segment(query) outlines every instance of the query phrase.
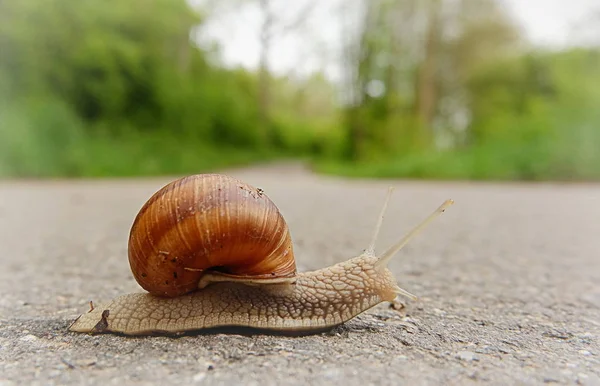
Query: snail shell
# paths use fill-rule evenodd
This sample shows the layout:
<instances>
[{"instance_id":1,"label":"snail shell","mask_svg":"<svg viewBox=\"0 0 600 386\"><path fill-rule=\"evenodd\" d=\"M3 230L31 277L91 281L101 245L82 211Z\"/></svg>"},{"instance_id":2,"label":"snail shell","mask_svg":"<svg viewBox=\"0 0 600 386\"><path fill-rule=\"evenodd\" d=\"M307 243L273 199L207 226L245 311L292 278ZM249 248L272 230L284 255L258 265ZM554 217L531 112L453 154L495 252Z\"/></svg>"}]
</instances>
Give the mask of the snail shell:
<instances>
[{"instance_id":1,"label":"snail shell","mask_svg":"<svg viewBox=\"0 0 600 386\"><path fill-rule=\"evenodd\" d=\"M143 206L134 221L130 232L128 248L129 263L134 276L139 285L153 295L168 297L179 296L197 289L202 276L211 271L236 279L254 281L296 277L296 267L291 237L287 224L276 206L263 191L229 176L214 174L202 174L185 177L170 183L155 193Z\"/></svg>"}]
</instances>

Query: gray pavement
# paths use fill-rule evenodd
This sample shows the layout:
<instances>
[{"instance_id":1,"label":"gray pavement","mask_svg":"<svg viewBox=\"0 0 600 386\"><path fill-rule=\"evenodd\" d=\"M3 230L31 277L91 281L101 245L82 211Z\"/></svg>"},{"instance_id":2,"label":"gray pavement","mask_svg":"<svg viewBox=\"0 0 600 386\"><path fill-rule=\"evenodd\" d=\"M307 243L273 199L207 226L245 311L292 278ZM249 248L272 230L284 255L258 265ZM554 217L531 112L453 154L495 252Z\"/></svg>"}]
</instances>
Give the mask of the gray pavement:
<instances>
[{"instance_id":1,"label":"gray pavement","mask_svg":"<svg viewBox=\"0 0 600 386\"><path fill-rule=\"evenodd\" d=\"M304 337L227 334L204 334L195 336L130 338L110 335L84 335L66 331L74 317L87 310L89 300L99 303L123 293L141 291L130 273L125 251L131 222L146 198L173 178L79 181L0 181L0 385L161 384L224 384L265 385L310 384L363 385L573 384L600 385L600 184L537 184L351 180L313 175L299 167L280 166L226 171L264 190L279 206L291 229L299 270L314 270L354 256L367 246L388 184L396 187L383 227L378 250L384 249L449 197L457 203L405 248L390 265L402 287L419 296L419 301L402 300L393 307L387 302L328 332Z\"/></svg>"}]
</instances>

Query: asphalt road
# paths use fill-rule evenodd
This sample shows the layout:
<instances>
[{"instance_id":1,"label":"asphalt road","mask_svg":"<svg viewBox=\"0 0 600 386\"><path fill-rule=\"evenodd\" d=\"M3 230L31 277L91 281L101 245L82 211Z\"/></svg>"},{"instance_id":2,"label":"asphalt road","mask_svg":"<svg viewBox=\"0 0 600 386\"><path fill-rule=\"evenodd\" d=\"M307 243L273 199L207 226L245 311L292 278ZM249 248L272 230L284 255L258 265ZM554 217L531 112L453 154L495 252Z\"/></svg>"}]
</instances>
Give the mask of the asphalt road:
<instances>
[{"instance_id":1,"label":"asphalt road","mask_svg":"<svg viewBox=\"0 0 600 386\"><path fill-rule=\"evenodd\" d=\"M396 186L377 249L381 251L448 198L457 203L406 248L390 265L402 287L419 296L419 301L401 299L403 304L381 304L340 327L324 333L300 337L229 334L206 334L193 336L128 338L123 336L72 334L66 328L77 315L88 310L89 300L99 303L123 293L140 291L129 270L126 254L127 232L136 213L149 196L173 178L82 181L5 181L0 183L0 384L61 384L216 384L277 385L295 384L394 385L541 384L545 383L600 385L600 184L539 184L347 180L313 175L299 168L280 166L228 171L263 190L276 202L291 227L299 270L314 270L359 254L367 245L388 185Z\"/></svg>"}]
</instances>

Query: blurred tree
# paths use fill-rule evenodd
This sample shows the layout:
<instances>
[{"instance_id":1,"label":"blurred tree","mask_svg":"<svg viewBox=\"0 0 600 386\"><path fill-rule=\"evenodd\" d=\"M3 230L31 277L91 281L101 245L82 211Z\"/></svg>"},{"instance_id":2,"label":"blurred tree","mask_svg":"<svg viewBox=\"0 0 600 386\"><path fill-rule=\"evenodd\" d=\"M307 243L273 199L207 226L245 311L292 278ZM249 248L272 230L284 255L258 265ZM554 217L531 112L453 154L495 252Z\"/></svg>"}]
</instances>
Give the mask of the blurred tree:
<instances>
[{"instance_id":1,"label":"blurred tree","mask_svg":"<svg viewBox=\"0 0 600 386\"><path fill-rule=\"evenodd\" d=\"M160 103L160 82L175 76L185 76L194 60L196 68L202 65L202 55L197 49L192 52L189 42L189 30L202 20L183 1L157 0L128 2L84 1L75 6L69 1L61 0L49 0L42 3L30 0L0 3L1 10L2 60L0 64L0 73L4 81L8 81L10 94L25 96L38 93L45 93L62 99L74 107L78 115L88 120L131 118L138 119L149 127L162 113Z\"/></svg>"},{"instance_id":2,"label":"blurred tree","mask_svg":"<svg viewBox=\"0 0 600 386\"><path fill-rule=\"evenodd\" d=\"M474 114L472 110L473 103L481 99L468 85L472 77L477 75L481 69L507 58L518 57L525 52L525 46L520 29L513 19L507 14L506 9L499 0L454 0L455 8L450 2L444 13L444 44L439 67L439 96L436 114L438 126L449 133L453 144L467 144L471 135L471 120Z\"/></svg>"},{"instance_id":3,"label":"blurred tree","mask_svg":"<svg viewBox=\"0 0 600 386\"><path fill-rule=\"evenodd\" d=\"M274 0L231 0L225 1L205 0L205 9L209 12L208 16L216 18L224 14L235 14L254 6L260 15L261 20L258 35L259 46L258 75L256 102L258 111L258 119L256 133L261 147L272 147L275 136L272 107L273 103L273 76L270 66L271 58L273 54L272 49L276 40L284 38L290 34L297 33L304 28L306 22L316 5L315 1L304 1L299 8L290 7L288 1Z\"/></svg>"},{"instance_id":4,"label":"blurred tree","mask_svg":"<svg viewBox=\"0 0 600 386\"><path fill-rule=\"evenodd\" d=\"M442 3L441 0L430 0L425 11L426 19L426 29L424 47L424 57L418 68L418 79L416 82L416 112L419 124L427 129L431 128L432 123L436 112L437 98L438 68L440 59L439 54L442 33L440 24L441 8Z\"/></svg>"},{"instance_id":5,"label":"blurred tree","mask_svg":"<svg viewBox=\"0 0 600 386\"><path fill-rule=\"evenodd\" d=\"M346 157L355 160L365 159L380 154L434 146L443 128L468 127L463 116L468 115L468 91L465 83L478 68L496 60L516 53L520 40L519 31L496 0L376 0L372 1L359 1L344 5L342 16L352 22L343 24L360 32L355 35L346 30L347 37L345 56L349 96L345 122L348 133ZM363 18L352 17L355 12ZM457 121L457 116L462 116L461 122Z\"/></svg>"},{"instance_id":6,"label":"blurred tree","mask_svg":"<svg viewBox=\"0 0 600 386\"><path fill-rule=\"evenodd\" d=\"M284 21L279 16L283 11L282 6L287 8L289 4L277 3L273 0L258 0L260 11L262 15L262 21L260 31L260 44L258 86L259 126L261 141L264 146L269 146L273 140L274 132L269 128L273 125L271 108L272 104L272 97L271 72L269 66L269 59L272 54L272 44L275 39L283 37L292 32L296 32L305 21L312 11L315 5L313 1L306 3L303 8L296 12L290 20Z\"/></svg>"}]
</instances>

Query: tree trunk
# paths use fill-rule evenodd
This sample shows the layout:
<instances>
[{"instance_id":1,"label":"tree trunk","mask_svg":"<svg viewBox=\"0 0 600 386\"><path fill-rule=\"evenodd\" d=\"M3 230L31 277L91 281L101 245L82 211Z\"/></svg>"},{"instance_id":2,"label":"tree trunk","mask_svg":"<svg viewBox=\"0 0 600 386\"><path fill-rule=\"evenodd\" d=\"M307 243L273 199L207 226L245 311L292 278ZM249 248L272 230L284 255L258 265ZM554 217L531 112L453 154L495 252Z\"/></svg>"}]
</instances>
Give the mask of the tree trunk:
<instances>
[{"instance_id":1,"label":"tree trunk","mask_svg":"<svg viewBox=\"0 0 600 386\"><path fill-rule=\"evenodd\" d=\"M260 8L264 18L261 28L260 37L260 55L258 83L258 103L259 125L258 129L259 141L259 145L263 147L268 147L270 140L270 77L268 59L270 51L271 35L271 29L273 22L273 15L269 8L269 0L260 0Z\"/></svg>"},{"instance_id":2,"label":"tree trunk","mask_svg":"<svg viewBox=\"0 0 600 386\"><path fill-rule=\"evenodd\" d=\"M427 130L431 130L431 125L434 117L437 103L437 72L438 48L440 37L440 27L439 29L441 0L433 0L429 3L428 22L425 45L425 55L419 70L417 85L416 96L417 106L416 110L417 116L420 122Z\"/></svg>"}]
</instances>

